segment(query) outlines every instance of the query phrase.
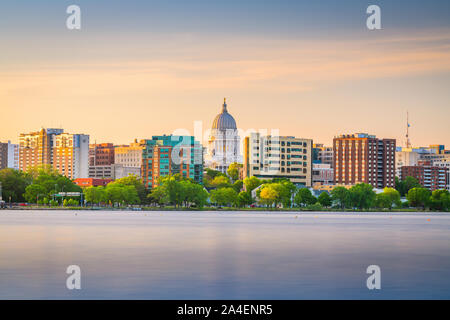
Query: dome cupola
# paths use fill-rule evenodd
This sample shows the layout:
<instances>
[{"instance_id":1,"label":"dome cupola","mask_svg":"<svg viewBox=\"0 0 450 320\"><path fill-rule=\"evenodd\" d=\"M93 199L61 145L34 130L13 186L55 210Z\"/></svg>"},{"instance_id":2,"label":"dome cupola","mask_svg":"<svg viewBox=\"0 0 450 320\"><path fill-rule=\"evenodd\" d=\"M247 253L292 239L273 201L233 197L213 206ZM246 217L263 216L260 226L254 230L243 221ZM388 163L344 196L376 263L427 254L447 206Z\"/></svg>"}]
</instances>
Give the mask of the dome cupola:
<instances>
[{"instance_id":1,"label":"dome cupola","mask_svg":"<svg viewBox=\"0 0 450 320\"><path fill-rule=\"evenodd\" d=\"M227 130L232 129L236 130L237 129L235 119L229 114L227 109L226 98L224 98L224 104L223 102L222 112L216 116L213 122L212 129L221 130Z\"/></svg>"}]
</instances>

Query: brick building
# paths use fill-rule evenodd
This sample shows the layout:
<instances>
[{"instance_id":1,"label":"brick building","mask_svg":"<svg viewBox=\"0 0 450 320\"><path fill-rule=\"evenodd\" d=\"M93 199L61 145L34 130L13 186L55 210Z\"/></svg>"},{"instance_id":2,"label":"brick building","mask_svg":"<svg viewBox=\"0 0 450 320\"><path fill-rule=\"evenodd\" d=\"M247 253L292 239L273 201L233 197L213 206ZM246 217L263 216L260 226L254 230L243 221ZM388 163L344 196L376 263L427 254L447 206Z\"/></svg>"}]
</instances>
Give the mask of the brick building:
<instances>
[{"instance_id":1,"label":"brick building","mask_svg":"<svg viewBox=\"0 0 450 320\"><path fill-rule=\"evenodd\" d=\"M334 138L333 142L334 160L334 179L336 184L351 185L359 183L366 183L371 184L374 188L395 187L395 163L396 139L379 139L374 136L363 133L356 133L358 134L342 135Z\"/></svg>"},{"instance_id":2,"label":"brick building","mask_svg":"<svg viewBox=\"0 0 450 320\"><path fill-rule=\"evenodd\" d=\"M409 166L403 166L401 169L401 176L402 180L409 176L416 178L422 186L432 191L439 189L449 189L449 175L448 173L449 169L445 167L430 166L425 163L421 163L425 165Z\"/></svg>"}]
</instances>

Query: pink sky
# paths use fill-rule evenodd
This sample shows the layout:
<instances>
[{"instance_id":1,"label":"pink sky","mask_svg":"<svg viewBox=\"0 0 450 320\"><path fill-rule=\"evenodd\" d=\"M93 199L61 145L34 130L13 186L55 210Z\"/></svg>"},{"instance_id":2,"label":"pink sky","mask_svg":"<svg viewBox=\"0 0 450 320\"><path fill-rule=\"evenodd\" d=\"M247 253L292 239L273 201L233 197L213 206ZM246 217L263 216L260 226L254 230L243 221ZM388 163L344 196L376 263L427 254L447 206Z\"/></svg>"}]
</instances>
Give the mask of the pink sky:
<instances>
[{"instance_id":1,"label":"pink sky","mask_svg":"<svg viewBox=\"0 0 450 320\"><path fill-rule=\"evenodd\" d=\"M183 128L193 133L193 121L202 121L205 129L210 127L215 115L220 111L223 97L227 97L229 111L235 118L240 129L280 129L280 134L311 138L316 142L330 145L335 134L357 132L367 132L381 137L398 138L397 145L403 145L405 131L406 109L410 114L412 145L446 144L450 147L449 124L450 30L434 30L426 33L392 34L385 37L336 40L330 39L304 40L288 39L278 40L243 36L217 37L188 34L153 35L148 34L131 37L125 34L118 34L110 38L90 37L90 41L78 41L76 46L70 46L70 40L61 40L58 44L28 41L24 50L25 41L8 39L15 45L6 50L0 60L0 103L1 113L0 140L18 141L18 133L34 131L42 127L63 127L67 132L91 134L91 142L129 143L135 138L146 138Z\"/></svg>"}]
</instances>

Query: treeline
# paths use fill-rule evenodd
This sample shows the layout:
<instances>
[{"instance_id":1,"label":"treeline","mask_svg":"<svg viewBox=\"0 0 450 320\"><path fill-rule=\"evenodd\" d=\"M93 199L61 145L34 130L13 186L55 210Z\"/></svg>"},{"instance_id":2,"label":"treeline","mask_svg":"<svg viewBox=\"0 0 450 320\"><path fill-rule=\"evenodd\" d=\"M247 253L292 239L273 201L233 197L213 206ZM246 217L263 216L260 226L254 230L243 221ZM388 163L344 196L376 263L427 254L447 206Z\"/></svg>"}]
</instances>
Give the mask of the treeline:
<instances>
[{"instance_id":1,"label":"treeline","mask_svg":"<svg viewBox=\"0 0 450 320\"><path fill-rule=\"evenodd\" d=\"M83 189L76 185L69 179L61 175L49 166L36 167L26 173L10 169L0 170L0 179L3 191L3 199L7 201L37 203L43 205L57 205L74 206L84 204L79 197L64 197L54 196L61 192L82 192L87 205L108 206L146 205L158 207L191 208L202 208L206 206L241 208L259 206L270 208L295 208L311 210L361 210L415 208L442 211L450 211L450 193L446 190L437 190L432 192L421 186L416 179L409 177L402 181L396 180L396 189L388 188L377 194L369 184L362 183L348 188L339 185L329 192L321 192L317 197L307 188L298 188L287 179L261 180L255 177L250 177L240 180L239 175L240 164L232 164L226 174L206 168L203 186L188 178L183 178L179 174L160 178L156 187L148 191L138 177L133 175L114 181L103 187L90 187Z\"/></svg>"},{"instance_id":2,"label":"treeline","mask_svg":"<svg viewBox=\"0 0 450 320\"><path fill-rule=\"evenodd\" d=\"M42 165L33 168L26 172L10 169L6 169L0 170L0 181L2 185L2 195L4 200L17 203L22 202L45 204L57 204L64 199L56 199L54 196L55 193L64 192L82 192L81 188L75 184L68 178L61 175L49 165Z\"/></svg>"}]
</instances>

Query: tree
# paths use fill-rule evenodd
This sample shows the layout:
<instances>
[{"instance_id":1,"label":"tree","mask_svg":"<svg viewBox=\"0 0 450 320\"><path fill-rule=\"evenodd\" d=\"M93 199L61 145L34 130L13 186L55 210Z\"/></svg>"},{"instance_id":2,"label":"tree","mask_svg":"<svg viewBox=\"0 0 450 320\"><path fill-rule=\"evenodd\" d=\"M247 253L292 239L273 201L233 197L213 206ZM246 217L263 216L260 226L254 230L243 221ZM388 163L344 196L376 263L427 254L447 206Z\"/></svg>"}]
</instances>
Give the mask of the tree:
<instances>
[{"instance_id":1,"label":"tree","mask_svg":"<svg viewBox=\"0 0 450 320\"><path fill-rule=\"evenodd\" d=\"M349 190L349 194L350 204L354 207L361 209L367 209L373 206L375 202L376 197L376 193L373 191L373 187L369 184L364 183L360 183L351 187Z\"/></svg>"},{"instance_id":2,"label":"tree","mask_svg":"<svg viewBox=\"0 0 450 320\"><path fill-rule=\"evenodd\" d=\"M106 197L105 188L100 186L96 187L92 186L90 187L89 187L84 190L84 194L86 202L91 203L96 203L98 204L102 202L106 202L107 201Z\"/></svg>"},{"instance_id":3,"label":"tree","mask_svg":"<svg viewBox=\"0 0 450 320\"><path fill-rule=\"evenodd\" d=\"M407 196L406 195L410 189L414 188L418 188L422 187L417 179L413 177L409 176L408 176L403 180L399 180L396 176L395 181L395 189L400 192L401 197Z\"/></svg>"},{"instance_id":4,"label":"tree","mask_svg":"<svg viewBox=\"0 0 450 320\"><path fill-rule=\"evenodd\" d=\"M160 185L152 189L150 193L147 196L149 203L153 203L161 206L166 203L168 203L168 198L166 194L165 189L164 187Z\"/></svg>"},{"instance_id":5,"label":"tree","mask_svg":"<svg viewBox=\"0 0 450 320\"><path fill-rule=\"evenodd\" d=\"M266 207L272 206L276 203L279 196L279 192L276 190L272 184L268 184L263 186L260 190L259 196L261 204L268 206Z\"/></svg>"},{"instance_id":6,"label":"tree","mask_svg":"<svg viewBox=\"0 0 450 320\"><path fill-rule=\"evenodd\" d=\"M4 201L9 201L10 198L12 202L20 202L25 201L24 195L26 187L32 183L32 177L24 172L16 170L9 168L0 170L0 181L2 189L2 193Z\"/></svg>"},{"instance_id":7,"label":"tree","mask_svg":"<svg viewBox=\"0 0 450 320\"><path fill-rule=\"evenodd\" d=\"M228 177L219 175L220 176L216 176L211 182L211 185L216 188L230 187L230 181Z\"/></svg>"},{"instance_id":8,"label":"tree","mask_svg":"<svg viewBox=\"0 0 450 320\"><path fill-rule=\"evenodd\" d=\"M330 207L332 203L332 200L328 192L322 192L318 197L317 201L324 207Z\"/></svg>"},{"instance_id":9,"label":"tree","mask_svg":"<svg viewBox=\"0 0 450 320\"><path fill-rule=\"evenodd\" d=\"M262 184L262 181L256 177L252 176L253 177L246 177L243 182L245 186L245 190L247 191L251 191L253 190Z\"/></svg>"},{"instance_id":10,"label":"tree","mask_svg":"<svg viewBox=\"0 0 450 320\"><path fill-rule=\"evenodd\" d=\"M346 208L349 204L349 190L343 186L339 186L332 189L331 194L332 200L337 202L340 208L342 209Z\"/></svg>"},{"instance_id":11,"label":"tree","mask_svg":"<svg viewBox=\"0 0 450 320\"><path fill-rule=\"evenodd\" d=\"M294 198L294 203L299 207L303 206L304 205L311 205L316 203L317 201L317 199L312 195L311 191L307 188L302 188L298 190Z\"/></svg>"},{"instance_id":12,"label":"tree","mask_svg":"<svg viewBox=\"0 0 450 320\"><path fill-rule=\"evenodd\" d=\"M234 162L230 164L227 170L228 177L229 175L233 182L239 179L239 171L243 166L243 165L236 162Z\"/></svg>"},{"instance_id":13,"label":"tree","mask_svg":"<svg viewBox=\"0 0 450 320\"><path fill-rule=\"evenodd\" d=\"M197 208L203 208L204 206L207 202L209 195L209 194L204 188L204 187L196 183L191 183L192 193L192 197L193 198L189 199L189 202L193 202Z\"/></svg>"},{"instance_id":14,"label":"tree","mask_svg":"<svg viewBox=\"0 0 450 320\"><path fill-rule=\"evenodd\" d=\"M233 183L232 187L233 187L235 191L239 193L242 190L243 186L243 181L241 180L237 180Z\"/></svg>"},{"instance_id":15,"label":"tree","mask_svg":"<svg viewBox=\"0 0 450 320\"><path fill-rule=\"evenodd\" d=\"M239 207L244 207L252 204L254 200L253 199L250 191L241 191L238 195L238 203Z\"/></svg>"},{"instance_id":16,"label":"tree","mask_svg":"<svg viewBox=\"0 0 450 320\"><path fill-rule=\"evenodd\" d=\"M32 184L28 186L27 186L25 190L24 197L28 203L37 203L39 197L43 197L42 198L46 197L46 191L44 187L38 184Z\"/></svg>"},{"instance_id":17,"label":"tree","mask_svg":"<svg viewBox=\"0 0 450 320\"><path fill-rule=\"evenodd\" d=\"M450 208L450 194L448 190L444 190L442 189L440 190L434 190L432 193L430 200L430 206L432 210L448 211Z\"/></svg>"},{"instance_id":18,"label":"tree","mask_svg":"<svg viewBox=\"0 0 450 320\"><path fill-rule=\"evenodd\" d=\"M222 206L232 206L237 204L238 195L236 191L232 188L230 187L226 187L224 188L220 188L215 190L211 190L211 201L216 204Z\"/></svg>"},{"instance_id":19,"label":"tree","mask_svg":"<svg viewBox=\"0 0 450 320\"><path fill-rule=\"evenodd\" d=\"M390 210L394 204L398 207L401 207L400 194L396 189L386 187L385 189L384 187L383 193L380 193L376 195L376 203L378 207L382 208L386 208Z\"/></svg>"},{"instance_id":20,"label":"tree","mask_svg":"<svg viewBox=\"0 0 450 320\"><path fill-rule=\"evenodd\" d=\"M410 206L415 207L422 207L424 210L427 205L428 205L430 198L431 193L428 189L424 188L420 188L416 187L409 190L407 196Z\"/></svg>"},{"instance_id":21,"label":"tree","mask_svg":"<svg viewBox=\"0 0 450 320\"><path fill-rule=\"evenodd\" d=\"M146 201L147 197L147 191L144 185L139 177L135 175L131 174L126 177L121 178L114 181L109 184L114 184L126 186L134 186L135 188L141 203Z\"/></svg>"}]
</instances>

